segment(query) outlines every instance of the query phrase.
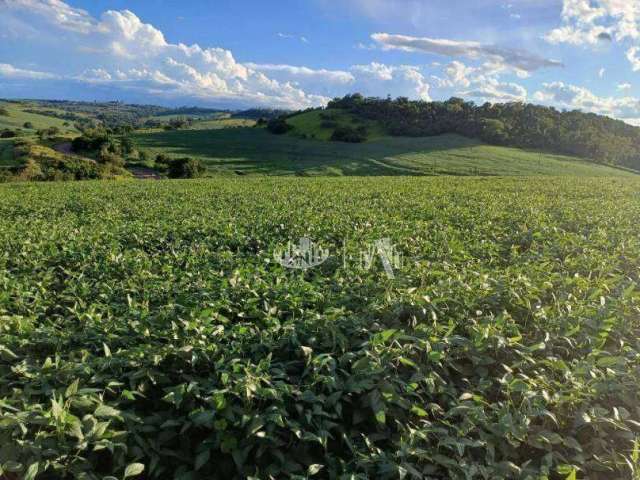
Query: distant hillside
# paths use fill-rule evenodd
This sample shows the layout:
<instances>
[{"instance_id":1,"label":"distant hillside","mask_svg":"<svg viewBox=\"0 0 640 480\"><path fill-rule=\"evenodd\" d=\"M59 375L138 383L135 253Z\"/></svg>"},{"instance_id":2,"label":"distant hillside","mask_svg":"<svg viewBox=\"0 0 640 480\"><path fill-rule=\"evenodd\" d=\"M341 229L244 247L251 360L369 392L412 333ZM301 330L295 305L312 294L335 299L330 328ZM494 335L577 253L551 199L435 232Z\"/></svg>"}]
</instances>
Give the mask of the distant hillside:
<instances>
[{"instance_id":1,"label":"distant hillside","mask_svg":"<svg viewBox=\"0 0 640 480\"><path fill-rule=\"evenodd\" d=\"M231 116L233 118L256 120L263 119L267 120L291 114L292 112L288 110L269 109L259 108L244 110L232 113Z\"/></svg>"},{"instance_id":2,"label":"distant hillside","mask_svg":"<svg viewBox=\"0 0 640 480\"><path fill-rule=\"evenodd\" d=\"M194 107L184 107L167 109L158 113L154 116L170 116L174 115L183 116L190 116L199 117L212 116L222 114L227 114L231 111L210 108Z\"/></svg>"},{"instance_id":3,"label":"distant hillside","mask_svg":"<svg viewBox=\"0 0 640 480\"><path fill-rule=\"evenodd\" d=\"M368 98L355 94L328 103L327 110L346 112L356 119L349 128L353 135L359 128L363 133L358 139L365 142L371 133L361 128L362 122L374 122L389 135L396 136L419 137L454 133L481 140L490 144L523 148L586 158L602 163L640 169L640 129L609 117L577 111L560 111L554 108L521 103L495 104L486 103L479 106L456 97L444 102L411 101L406 98L390 99ZM291 118L289 122L293 125L304 125L303 120ZM295 133L306 133L304 128Z\"/></svg>"},{"instance_id":4,"label":"distant hillside","mask_svg":"<svg viewBox=\"0 0 640 480\"><path fill-rule=\"evenodd\" d=\"M585 161L572 157L538 153L514 148L487 145L479 141L456 135L444 135L420 138L382 137L360 144L314 140L294 135L274 135L261 128L222 128L206 130L192 129L169 131L136 132L131 137L138 149L147 153L149 159L161 153L177 159L186 156L202 161L210 173L231 174L297 175L309 176L318 175L340 176L345 175L373 176L388 175L428 176L437 175L476 176L504 175L509 176L532 175L606 176L629 175L626 171Z\"/></svg>"}]
</instances>

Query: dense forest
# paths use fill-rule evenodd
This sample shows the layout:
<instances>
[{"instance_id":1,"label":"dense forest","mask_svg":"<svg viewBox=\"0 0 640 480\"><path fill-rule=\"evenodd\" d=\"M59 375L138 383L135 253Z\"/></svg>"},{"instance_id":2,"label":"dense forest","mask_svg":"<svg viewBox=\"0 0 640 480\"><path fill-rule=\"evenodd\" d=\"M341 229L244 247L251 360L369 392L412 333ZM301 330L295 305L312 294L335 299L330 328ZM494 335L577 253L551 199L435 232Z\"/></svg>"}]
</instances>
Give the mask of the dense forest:
<instances>
[{"instance_id":1,"label":"dense forest","mask_svg":"<svg viewBox=\"0 0 640 480\"><path fill-rule=\"evenodd\" d=\"M366 98L358 93L331 101L327 108L345 109L360 117L377 121L383 125L389 134L399 136L429 136L447 133L457 133L468 137L477 138L492 144L534 149L589 158L599 162L640 169L640 129L609 117L578 111L560 111L554 108L522 103L495 104L487 103L479 106L456 97L444 102L411 101L402 97L395 99Z\"/></svg>"}]
</instances>

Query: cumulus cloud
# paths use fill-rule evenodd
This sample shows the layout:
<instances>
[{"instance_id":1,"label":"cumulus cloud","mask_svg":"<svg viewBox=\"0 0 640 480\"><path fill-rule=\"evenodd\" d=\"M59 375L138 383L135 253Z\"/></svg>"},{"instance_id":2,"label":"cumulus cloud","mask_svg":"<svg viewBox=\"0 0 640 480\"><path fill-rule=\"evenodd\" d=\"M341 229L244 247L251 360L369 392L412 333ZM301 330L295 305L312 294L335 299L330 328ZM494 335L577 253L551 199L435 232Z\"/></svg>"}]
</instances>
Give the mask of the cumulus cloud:
<instances>
[{"instance_id":1,"label":"cumulus cloud","mask_svg":"<svg viewBox=\"0 0 640 480\"><path fill-rule=\"evenodd\" d=\"M364 91L370 95L381 96L391 95L392 97L399 96L408 96L427 101L432 100L429 94L430 86L421 72L419 67L409 65L393 66L374 62L364 65L357 65L351 68L355 76L355 85L357 90Z\"/></svg>"},{"instance_id":2,"label":"cumulus cloud","mask_svg":"<svg viewBox=\"0 0 640 480\"><path fill-rule=\"evenodd\" d=\"M637 119L640 115L640 99L628 96L624 97L600 97L585 88L561 82L543 83L543 88L534 94L534 99L537 101L570 109L574 109L606 115L622 119Z\"/></svg>"},{"instance_id":3,"label":"cumulus cloud","mask_svg":"<svg viewBox=\"0 0 640 480\"><path fill-rule=\"evenodd\" d=\"M45 40L31 39L30 50L38 60L64 55L69 61L56 72L47 74L61 78L95 84L107 84L126 89L135 89L170 99L196 100L205 103L236 106L265 105L286 108L296 108L320 105L328 101L327 97L307 93L291 82L273 79L263 72L237 62L230 51L219 48L204 48L199 46L169 43L159 29L143 22L131 11L105 11L98 20L82 10L74 8L59 0L0 0L0 6L4 11L0 18L0 28L22 22L45 27L48 33L54 33ZM27 73L10 70L5 67L3 75L16 77Z\"/></svg>"},{"instance_id":4,"label":"cumulus cloud","mask_svg":"<svg viewBox=\"0 0 640 480\"><path fill-rule=\"evenodd\" d=\"M234 108L250 106L264 106L293 109L322 105L332 97L356 91L369 95L407 96L411 98L429 99L430 86L419 67L403 65L391 66L380 63L353 66L340 71L279 64L240 63L227 49L169 42L161 31L152 25L144 22L134 12L109 10L96 17L83 10L72 7L60 0L0 0L0 30L9 32L9 40L26 46L23 63L38 64L40 72L23 70L10 66L3 66L0 73L5 78L55 78L63 82L81 82L91 88L111 92L129 92L140 101L163 103L197 103ZM280 32L279 37L306 40L302 37Z\"/></svg>"},{"instance_id":5,"label":"cumulus cloud","mask_svg":"<svg viewBox=\"0 0 640 480\"><path fill-rule=\"evenodd\" d=\"M477 67L468 66L461 62L456 60L443 67L444 77L432 76L437 87L444 88L453 88L457 96L470 97L478 100L497 103L508 102L524 102L527 98L527 90L521 85L511 82L500 81L500 76L503 72L501 66L488 62Z\"/></svg>"},{"instance_id":6,"label":"cumulus cloud","mask_svg":"<svg viewBox=\"0 0 640 480\"><path fill-rule=\"evenodd\" d=\"M524 76L531 72L548 67L559 67L564 66L561 62L544 58L524 50L498 46L482 44L478 42L448 40L450 39L436 39L424 37L416 37L383 33L374 33L371 38L385 49L392 49L413 52L427 53L450 57L461 57L476 60L485 60L497 65L512 69Z\"/></svg>"},{"instance_id":7,"label":"cumulus cloud","mask_svg":"<svg viewBox=\"0 0 640 480\"><path fill-rule=\"evenodd\" d=\"M620 83L622 84L618 84L617 87L618 90L628 90L632 88L632 85L628 83Z\"/></svg>"},{"instance_id":8,"label":"cumulus cloud","mask_svg":"<svg viewBox=\"0 0 640 480\"><path fill-rule=\"evenodd\" d=\"M640 3L636 0L563 0L562 25L546 34L545 38L548 42L556 44L565 43L574 45L595 46L614 41L631 43L635 44L640 38ZM640 70L640 60L637 47L633 46L627 50L626 55L634 71Z\"/></svg>"},{"instance_id":9,"label":"cumulus cloud","mask_svg":"<svg viewBox=\"0 0 640 480\"><path fill-rule=\"evenodd\" d=\"M0 63L0 78L17 79L35 79L39 80L44 79L53 79L58 78L58 76L50 73L31 70L18 68L10 64L4 63Z\"/></svg>"}]
</instances>

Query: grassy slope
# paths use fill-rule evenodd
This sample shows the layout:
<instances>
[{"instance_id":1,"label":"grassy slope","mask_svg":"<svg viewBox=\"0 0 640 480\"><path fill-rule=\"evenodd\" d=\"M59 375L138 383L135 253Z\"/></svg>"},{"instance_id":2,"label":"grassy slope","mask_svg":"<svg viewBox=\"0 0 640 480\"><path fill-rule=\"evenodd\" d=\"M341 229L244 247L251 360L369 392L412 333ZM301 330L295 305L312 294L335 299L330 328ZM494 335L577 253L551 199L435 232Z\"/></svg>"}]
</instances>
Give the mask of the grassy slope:
<instances>
[{"instance_id":1,"label":"grassy slope","mask_svg":"<svg viewBox=\"0 0 640 480\"><path fill-rule=\"evenodd\" d=\"M339 126L366 126L368 133L368 138L370 141L384 136L385 132L377 123L368 121L362 121L357 124L355 116L343 110L335 109L328 109L323 111L317 110L296 115L287 119L287 122L295 128L290 135L298 136L305 135L310 138L314 138L320 140L329 140L335 128L326 128L322 126L324 119L320 115L330 116L335 123Z\"/></svg>"},{"instance_id":2,"label":"grassy slope","mask_svg":"<svg viewBox=\"0 0 640 480\"><path fill-rule=\"evenodd\" d=\"M624 171L597 165L574 158L523 151L518 149L490 146L457 135L423 138L382 137L363 144L350 144L301 139L291 135L277 136L257 128L230 128L232 129L166 131L136 134L134 138L137 145L153 154L164 153L174 156L192 156L205 162L213 174L237 171L253 174L287 175L292 174L319 175L576 175L590 176L613 175L630 175Z\"/></svg>"},{"instance_id":3,"label":"grassy slope","mask_svg":"<svg viewBox=\"0 0 640 480\"><path fill-rule=\"evenodd\" d=\"M0 107L5 108L9 111L10 116L0 116L0 129L9 128L23 128L24 122L30 122L34 125L34 130L48 128L54 126L59 128L64 131L76 131L72 126L64 127L65 120L60 119L48 116L25 112L23 109L37 108L35 106L27 103L23 104L19 104L8 102L0 102ZM24 130L28 132L29 130Z\"/></svg>"},{"instance_id":4,"label":"grassy slope","mask_svg":"<svg viewBox=\"0 0 640 480\"><path fill-rule=\"evenodd\" d=\"M28 103L24 103L0 102L0 107L9 111L9 116L0 115L0 130L5 129L19 129L22 133L21 138L29 138L34 139L37 130L57 126L61 132L61 136L72 136L78 133L76 129L72 126L64 126L65 120L60 119L48 116L25 112L24 109L36 108L38 106ZM0 167L6 166L10 166L18 164L13 154L13 145L14 139L0 139ZM33 129L25 129L23 126L25 122L31 122L33 125ZM51 149L50 154L57 155Z\"/></svg>"}]
</instances>

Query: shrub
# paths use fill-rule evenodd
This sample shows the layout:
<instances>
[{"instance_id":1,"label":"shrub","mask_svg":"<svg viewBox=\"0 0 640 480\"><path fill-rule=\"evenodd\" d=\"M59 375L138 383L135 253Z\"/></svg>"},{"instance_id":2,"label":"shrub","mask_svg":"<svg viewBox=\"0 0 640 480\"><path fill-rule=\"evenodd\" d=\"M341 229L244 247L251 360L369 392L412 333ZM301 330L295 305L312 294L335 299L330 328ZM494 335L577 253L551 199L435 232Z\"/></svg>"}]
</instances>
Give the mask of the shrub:
<instances>
[{"instance_id":1,"label":"shrub","mask_svg":"<svg viewBox=\"0 0 640 480\"><path fill-rule=\"evenodd\" d=\"M267 129L272 133L277 135L284 134L293 129L293 127L287 123L284 118L276 118L278 119L273 119L269 121L267 125Z\"/></svg>"},{"instance_id":2,"label":"shrub","mask_svg":"<svg viewBox=\"0 0 640 480\"><path fill-rule=\"evenodd\" d=\"M13 138L17 136L18 134L18 132L14 130L6 129L5 129L0 132L0 138Z\"/></svg>"},{"instance_id":3,"label":"shrub","mask_svg":"<svg viewBox=\"0 0 640 480\"><path fill-rule=\"evenodd\" d=\"M5 108L4 107L0 107L0 116L10 116L9 111Z\"/></svg>"},{"instance_id":4,"label":"shrub","mask_svg":"<svg viewBox=\"0 0 640 480\"><path fill-rule=\"evenodd\" d=\"M102 164L112 164L120 167L124 166L124 159L119 155L110 149L108 145L103 145L98 155L98 162Z\"/></svg>"},{"instance_id":5,"label":"shrub","mask_svg":"<svg viewBox=\"0 0 640 480\"><path fill-rule=\"evenodd\" d=\"M204 173L205 169L201 161L199 160L188 157L173 159L169 161L167 173L170 178L195 178L200 177Z\"/></svg>"},{"instance_id":6,"label":"shrub","mask_svg":"<svg viewBox=\"0 0 640 480\"><path fill-rule=\"evenodd\" d=\"M355 128L348 126L337 127L331 137L331 141L337 141L351 143L361 143L367 140L367 132L365 128L361 127Z\"/></svg>"},{"instance_id":7,"label":"shrub","mask_svg":"<svg viewBox=\"0 0 640 480\"><path fill-rule=\"evenodd\" d=\"M30 121L29 123L28 121L24 123L23 126L26 129L34 129L34 125Z\"/></svg>"},{"instance_id":8,"label":"shrub","mask_svg":"<svg viewBox=\"0 0 640 480\"><path fill-rule=\"evenodd\" d=\"M109 135L103 130L87 130L80 136L73 139L72 144L72 148L74 152L93 151L99 150L110 141Z\"/></svg>"},{"instance_id":9,"label":"shrub","mask_svg":"<svg viewBox=\"0 0 640 480\"><path fill-rule=\"evenodd\" d=\"M157 169L163 172L166 172L169 178L196 178L202 176L206 169L200 160L195 159L188 157L174 159L164 154L158 154L155 161L155 165Z\"/></svg>"}]
</instances>

